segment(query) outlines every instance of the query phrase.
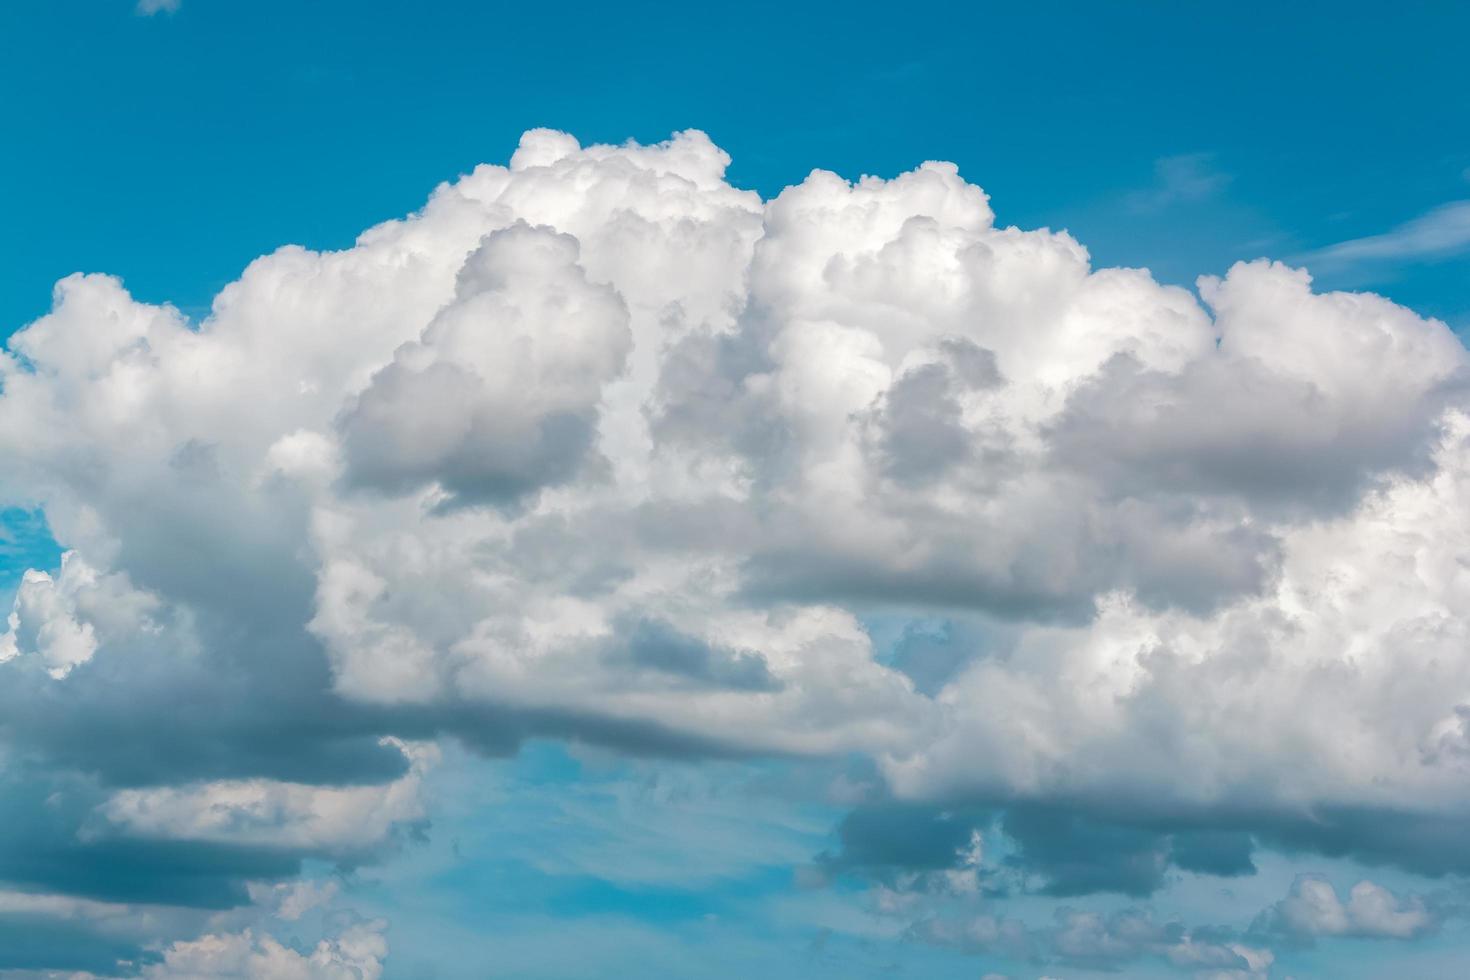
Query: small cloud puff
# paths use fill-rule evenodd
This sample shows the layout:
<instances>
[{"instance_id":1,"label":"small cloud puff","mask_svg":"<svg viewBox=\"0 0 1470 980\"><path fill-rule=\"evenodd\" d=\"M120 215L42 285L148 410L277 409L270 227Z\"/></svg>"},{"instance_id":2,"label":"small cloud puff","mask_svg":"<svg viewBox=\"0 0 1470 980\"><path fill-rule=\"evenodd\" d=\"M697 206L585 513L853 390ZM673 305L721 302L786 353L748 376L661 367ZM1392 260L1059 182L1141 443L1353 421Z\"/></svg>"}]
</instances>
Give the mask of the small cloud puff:
<instances>
[{"instance_id":1,"label":"small cloud puff","mask_svg":"<svg viewBox=\"0 0 1470 980\"><path fill-rule=\"evenodd\" d=\"M1369 880L1360 881L1352 887L1345 902L1341 899L1333 885L1323 877L1304 874L1296 879L1286 897L1274 905L1264 916L1260 926L1305 939L1339 936L1374 938L1410 939L1435 929L1440 920L1419 896L1401 898L1385 888Z\"/></svg>"}]
</instances>

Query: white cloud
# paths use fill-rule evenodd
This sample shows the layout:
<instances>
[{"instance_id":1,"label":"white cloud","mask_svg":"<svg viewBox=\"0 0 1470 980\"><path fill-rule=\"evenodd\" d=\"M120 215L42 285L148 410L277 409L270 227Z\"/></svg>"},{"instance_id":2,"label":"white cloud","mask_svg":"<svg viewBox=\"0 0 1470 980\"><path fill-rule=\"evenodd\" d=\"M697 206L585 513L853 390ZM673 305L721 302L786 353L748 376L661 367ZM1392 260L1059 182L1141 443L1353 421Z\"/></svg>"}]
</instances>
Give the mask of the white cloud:
<instances>
[{"instance_id":1,"label":"white cloud","mask_svg":"<svg viewBox=\"0 0 1470 980\"><path fill-rule=\"evenodd\" d=\"M1401 899L1385 888L1369 880L1358 881L1350 891L1346 902L1342 901L1331 883L1320 877L1304 875L1297 878L1287 896L1273 907L1274 925L1296 935L1309 937L1350 936L1381 938L1409 939L1432 929L1438 924L1435 916L1418 896Z\"/></svg>"},{"instance_id":2,"label":"white cloud","mask_svg":"<svg viewBox=\"0 0 1470 980\"><path fill-rule=\"evenodd\" d=\"M347 926L339 935L320 941L310 952L303 953L284 945L271 936L247 929L239 933L211 934L193 940L176 942L163 951L163 962L143 968L142 976L148 980L328 980L377 980L383 975L383 962L389 950L383 934L387 923L376 920Z\"/></svg>"},{"instance_id":3,"label":"white cloud","mask_svg":"<svg viewBox=\"0 0 1470 980\"><path fill-rule=\"evenodd\" d=\"M35 656L54 678L63 678L75 667L89 660L99 645L99 635L115 641L131 635L157 632L158 626L149 618L158 604L157 598L132 588L123 574L102 575L75 553L65 553L57 576L38 570L26 571L7 621L8 631L0 635L0 663L25 654Z\"/></svg>"},{"instance_id":4,"label":"white cloud","mask_svg":"<svg viewBox=\"0 0 1470 980\"><path fill-rule=\"evenodd\" d=\"M124 903L108 902L60 894L28 892L0 889L0 915L11 916L36 916L55 919L112 920L127 920L140 914L140 908Z\"/></svg>"},{"instance_id":5,"label":"white cloud","mask_svg":"<svg viewBox=\"0 0 1470 980\"><path fill-rule=\"evenodd\" d=\"M0 925L7 937L32 931L43 935L50 933L60 935L59 945L65 946L68 937L101 937L119 950L154 946L164 936L196 935L213 921L250 916L250 912L224 913L194 908L138 902L110 901L50 891L23 891L0 887ZM11 978L13 971L6 970L5 977Z\"/></svg>"},{"instance_id":6,"label":"white cloud","mask_svg":"<svg viewBox=\"0 0 1470 980\"><path fill-rule=\"evenodd\" d=\"M1276 957L1269 949L1219 937L1203 938L1178 922L1159 922L1147 911L1124 909L1109 915L1064 907L1056 912L1051 928L1039 928L988 913L959 920L930 917L917 922L911 934L923 940L979 953L993 953L1102 972L1116 972L1146 959L1157 959L1200 980L1224 980L1230 978L1265 980Z\"/></svg>"},{"instance_id":7,"label":"white cloud","mask_svg":"<svg viewBox=\"0 0 1470 980\"><path fill-rule=\"evenodd\" d=\"M412 763L406 775L392 782L363 786L319 786L260 779L211 782L185 786L118 790L100 808L101 815L128 834L144 837L304 849L340 854L368 848L383 842L395 826L424 816L420 792L423 773L438 760L438 748L431 744L398 744Z\"/></svg>"},{"instance_id":8,"label":"white cloud","mask_svg":"<svg viewBox=\"0 0 1470 980\"><path fill-rule=\"evenodd\" d=\"M57 581L36 578L8 643L56 667L148 658L156 673L250 679L273 700L290 684L329 684L354 729L452 731L496 747L541 732L648 750L871 755L902 797L1106 800L1115 808L1295 817L1318 808L1394 808L1425 817L1470 813L1462 742L1470 672L1465 660L1470 461L1465 349L1446 326L1374 296L1315 292L1306 273L1266 261L1236 266L1192 295L1137 270L1092 269L1085 247L1064 233L997 227L987 196L946 163L853 183L821 170L767 202L725 183L726 154L692 131L659 146L581 147L568 135L533 130L506 167L486 166L436 190L421 212L372 228L339 253L287 247L254 261L200 322L133 300L115 278L77 275L58 283L53 311L15 335L0 365L0 497L41 501L58 537L97 570L156 600L171 625L196 616L219 645L114 643ZM417 812L407 782L336 788L276 774L137 779L102 808L115 828L155 837L338 848L371 844ZM965 647L931 698L878 656L862 618L873 611L955 615Z\"/></svg>"},{"instance_id":9,"label":"white cloud","mask_svg":"<svg viewBox=\"0 0 1470 980\"><path fill-rule=\"evenodd\" d=\"M301 880L272 884L249 882L248 890L251 900L257 905L269 907L277 918L287 921L296 921L313 909L330 903L337 895L340 887L336 881Z\"/></svg>"},{"instance_id":10,"label":"white cloud","mask_svg":"<svg viewBox=\"0 0 1470 980\"><path fill-rule=\"evenodd\" d=\"M136 13L142 16L152 16L161 12L171 14L179 9L181 0L137 0Z\"/></svg>"},{"instance_id":11,"label":"white cloud","mask_svg":"<svg viewBox=\"0 0 1470 980\"><path fill-rule=\"evenodd\" d=\"M1470 248L1470 201L1454 201L1439 206L1382 234L1345 241L1324 248L1303 257L1307 264L1324 268L1337 268L1374 260L1409 260L1449 255Z\"/></svg>"},{"instance_id":12,"label":"white cloud","mask_svg":"<svg viewBox=\"0 0 1470 980\"><path fill-rule=\"evenodd\" d=\"M575 480L592 454L599 404L605 386L622 372L631 343L627 310L613 288L588 282L575 237L519 223L487 235L458 271L454 301L434 317L419 342L399 346L390 365L380 370L340 420L350 481L393 492L435 484L450 496L447 502L513 504L544 487Z\"/></svg>"}]
</instances>

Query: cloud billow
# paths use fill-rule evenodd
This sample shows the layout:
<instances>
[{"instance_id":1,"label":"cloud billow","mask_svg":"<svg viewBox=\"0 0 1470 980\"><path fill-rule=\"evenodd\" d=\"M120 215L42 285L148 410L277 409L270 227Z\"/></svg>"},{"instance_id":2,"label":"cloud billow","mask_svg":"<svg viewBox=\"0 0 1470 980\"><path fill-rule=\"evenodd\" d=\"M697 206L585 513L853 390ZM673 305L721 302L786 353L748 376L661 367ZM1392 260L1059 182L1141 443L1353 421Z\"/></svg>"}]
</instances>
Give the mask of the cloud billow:
<instances>
[{"instance_id":1,"label":"cloud billow","mask_svg":"<svg viewBox=\"0 0 1470 980\"><path fill-rule=\"evenodd\" d=\"M1470 422L1465 348L1445 325L1371 295L1314 292L1307 272L1262 260L1201 280L1199 297L1134 269L1092 269L1085 248L1065 232L997 227L987 196L946 163L853 183L821 170L767 202L725 182L726 154L694 130L655 146L592 146L540 129L526 134L508 167L483 165L338 253L286 247L253 261L200 322L132 298L114 277L77 274L58 283L52 311L14 335L0 363L0 504L41 507L69 557L62 569L26 578L0 645L0 715L13 756L45 760L63 786L66 839L212 861L184 890L142 898L210 907L238 900L246 881L288 878L303 859L370 860L425 817L417 786L441 734L496 752L543 733L657 753L868 757L901 819L947 807L1013 807L1009 830L1056 894L1149 893L1167 868L1245 874L1252 839L1425 865L1376 813L1436 824L1470 818L1467 637ZM942 665L916 680L875 645L863 618L876 613L950 621ZM140 897L6 849L0 878L56 893ZM1088 836L1123 843L1119 867L1086 868L1067 849Z\"/></svg>"}]
</instances>

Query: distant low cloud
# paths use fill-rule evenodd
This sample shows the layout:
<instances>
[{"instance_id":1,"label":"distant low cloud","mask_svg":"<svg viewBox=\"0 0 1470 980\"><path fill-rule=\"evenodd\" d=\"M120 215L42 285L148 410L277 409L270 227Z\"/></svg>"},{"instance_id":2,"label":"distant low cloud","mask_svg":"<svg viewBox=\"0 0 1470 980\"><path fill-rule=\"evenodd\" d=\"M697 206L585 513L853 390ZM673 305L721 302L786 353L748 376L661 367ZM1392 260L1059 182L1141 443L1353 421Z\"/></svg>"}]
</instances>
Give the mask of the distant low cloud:
<instances>
[{"instance_id":1,"label":"distant low cloud","mask_svg":"<svg viewBox=\"0 0 1470 980\"><path fill-rule=\"evenodd\" d=\"M1470 249L1470 199L1444 204L1383 234L1350 240L1326 247L1301 257L1308 266L1325 269L1338 268L1374 261L1407 261L1444 257Z\"/></svg>"},{"instance_id":2,"label":"distant low cloud","mask_svg":"<svg viewBox=\"0 0 1470 980\"><path fill-rule=\"evenodd\" d=\"M380 920L350 924L337 935L324 939L305 954L284 945L268 934L258 934L249 929L233 934L209 934L190 941L177 942L163 951L161 963L146 967L142 975L146 980L281 980L378 980L383 974L383 962L388 953L388 945L383 934L387 924Z\"/></svg>"},{"instance_id":3,"label":"distant low cloud","mask_svg":"<svg viewBox=\"0 0 1470 980\"><path fill-rule=\"evenodd\" d=\"M182 0L138 0L135 10L140 16L152 16L159 13L175 13L179 8Z\"/></svg>"},{"instance_id":4,"label":"distant low cloud","mask_svg":"<svg viewBox=\"0 0 1470 980\"><path fill-rule=\"evenodd\" d=\"M1366 879L1355 884L1344 901L1330 882L1318 876L1304 875L1295 881L1286 897L1274 905L1258 926L1303 938L1346 936L1369 938L1412 939L1437 927L1437 918L1421 897L1401 898L1382 886Z\"/></svg>"},{"instance_id":5,"label":"distant low cloud","mask_svg":"<svg viewBox=\"0 0 1470 980\"><path fill-rule=\"evenodd\" d=\"M1269 948L1248 942L1221 930L1195 930L1178 921L1157 919L1148 909L1126 908L1109 914L1065 907L1057 910L1050 924L1029 926L1015 919L984 913L964 918L929 917L916 924L909 934L917 940L979 954L998 954L1042 964L1115 974L1146 960L1198 980L1268 980L1275 955Z\"/></svg>"}]
</instances>

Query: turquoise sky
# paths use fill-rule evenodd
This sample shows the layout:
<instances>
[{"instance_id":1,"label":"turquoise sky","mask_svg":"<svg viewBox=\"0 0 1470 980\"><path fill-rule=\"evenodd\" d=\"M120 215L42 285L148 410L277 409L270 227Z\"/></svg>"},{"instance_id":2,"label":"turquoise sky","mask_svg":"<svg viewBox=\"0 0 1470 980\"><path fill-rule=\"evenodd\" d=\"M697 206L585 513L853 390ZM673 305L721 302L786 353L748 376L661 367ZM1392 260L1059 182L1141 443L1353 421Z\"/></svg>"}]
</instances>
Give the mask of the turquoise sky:
<instances>
[{"instance_id":1,"label":"turquoise sky","mask_svg":"<svg viewBox=\"0 0 1470 980\"><path fill-rule=\"evenodd\" d=\"M61 0L6 6L3 122L12 145L1 161L8 231L0 319L15 327L48 308L50 282L79 269L120 274L138 295L198 310L252 258L285 242L341 248L367 225L419 206L428 188L502 154L526 128L552 125L589 142L662 139L677 128L701 127L732 155L731 180L769 195L820 165L848 176L897 173L929 158L951 160L992 195L1003 223L1071 228L1103 264L1143 265L1178 283L1257 255L1288 256L1387 232L1470 193L1470 120L1459 59L1467 14L1458 4L1277 4L938 4L915 16L870 4L574 5L555 15L523 3L200 2L141 18L124 1ZM1462 248L1451 246L1332 271L1330 284L1370 287L1461 324L1470 313Z\"/></svg>"}]
</instances>

